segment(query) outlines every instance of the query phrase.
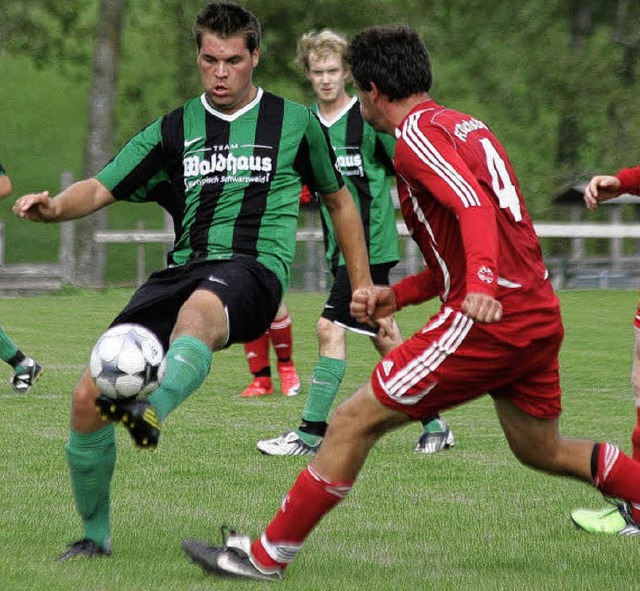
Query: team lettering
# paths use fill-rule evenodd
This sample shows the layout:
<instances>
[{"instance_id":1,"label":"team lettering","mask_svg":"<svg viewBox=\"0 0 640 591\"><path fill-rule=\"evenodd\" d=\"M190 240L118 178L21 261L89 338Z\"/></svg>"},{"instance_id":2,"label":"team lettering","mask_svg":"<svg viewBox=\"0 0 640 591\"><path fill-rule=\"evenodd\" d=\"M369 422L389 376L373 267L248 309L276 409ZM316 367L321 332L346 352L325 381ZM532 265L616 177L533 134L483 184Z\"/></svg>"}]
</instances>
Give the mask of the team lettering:
<instances>
[{"instance_id":1,"label":"team lettering","mask_svg":"<svg viewBox=\"0 0 640 591\"><path fill-rule=\"evenodd\" d=\"M363 163L361 154L357 153L358 154L345 154L336 156L336 163L338 168L344 176L363 176Z\"/></svg>"},{"instance_id":2,"label":"team lettering","mask_svg":"<svg viewBox=\"0 0 640 591\"><path fill-rule=\"evenodd\" d=\"M469 133L481 129L487 129L487 126L483 122L473 118L472 119L456 124L454 131L454 133L461 141L465 141Z\"/></svg>"},{"instance_id":3,"label":"team lettering","mask_svg":"<svg viewBox=\"0 0 640 591\"><path fill-rule=\"evenodd\" d=\"M183 159L184 174L185 178L205 176L212 173L227 173L232 176L243 176L243 173L251 172L252 173L260 172L267 173L271 172L273 165L271 157L252 156L236 156L232 153L225 155L221 153L215 153L209 158L202 158L197 154L193 154L188 156Z\"/></svg>"}]
</instances>

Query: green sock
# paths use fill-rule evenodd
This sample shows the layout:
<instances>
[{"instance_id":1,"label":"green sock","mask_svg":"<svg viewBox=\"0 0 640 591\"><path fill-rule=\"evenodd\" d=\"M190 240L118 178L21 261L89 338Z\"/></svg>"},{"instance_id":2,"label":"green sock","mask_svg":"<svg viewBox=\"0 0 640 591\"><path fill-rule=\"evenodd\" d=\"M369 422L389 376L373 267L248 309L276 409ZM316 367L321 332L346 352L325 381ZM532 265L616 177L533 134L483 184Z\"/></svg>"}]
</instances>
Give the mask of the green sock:
<instances>
[{"instance_id":1,"label":"green sock","mask_svg":"<svg viewBox=\"0 0 640 591\"><path fill-rule=\"evenodd\" d=\"M12 358L16 356L19 351L17 346L13 342L4 331L0 325L0 359L8 363Z\"/></svg>"},{"instance_id":2,"label":"green sock","mask_svg":"<svg viewBox=\"0 0 640 591\"><path fill-rule=\"evenodd\" d=\"M208 346L198 339L191 336L180 336L173 342L166 354L166 371L162 383L149 399L150 403L156 411L160 420L163 420L188 397L197 390L204 381L210 371L212 356L211 351Z\"/></svg>"},{"instance_id":3,"label":"green sock","mask_svg":"<svg viewBox=\"0 0 640 591\"><path fill-rule=\"evenodd\" d=\"M73 493L77 510L83 522L83 537L92 540L101 547L106 549L110 549L110 485L116 461L116 450L114 428L112 423L95 432L85 434L71 431L66 448L67 460L70 472Z\"/></svg>"},{"instance_id":4,"label":"green sock","mask_svg":"<svg viewBox=\"0 0 640 591\"><path fill-rule=\"evenodd\" d=\"M346 360L320 356L318 362L313 371L308 396L302 416L303 421L318 422L326 422L332 406L346 371ZM318 441L319 437L297 429L297 435L309 445L315 445Z\"/></svg>"},{"instance_id":5,"label":"green sock","mask_svg":"<svg viewBox=\"0 0 640 591\"><path fill-rule=\"evenodd\" d=\"M423 427L424 432L428 432L430 433L437 432L441 432L445 430L444 423L437 414L436 416L428 418L422 421Z\"/></svg>"}]
</instances>

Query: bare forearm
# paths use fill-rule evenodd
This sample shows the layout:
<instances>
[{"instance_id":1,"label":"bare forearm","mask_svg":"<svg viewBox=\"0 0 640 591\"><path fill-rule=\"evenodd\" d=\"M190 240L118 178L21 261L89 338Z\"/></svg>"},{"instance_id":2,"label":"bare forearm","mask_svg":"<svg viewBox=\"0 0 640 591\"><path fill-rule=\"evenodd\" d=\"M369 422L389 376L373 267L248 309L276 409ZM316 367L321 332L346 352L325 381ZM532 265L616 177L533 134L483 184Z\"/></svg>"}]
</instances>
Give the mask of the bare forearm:
<instances>
[{"instance_id":1,"label":"bare forearm","mask_svg":"<svg viewBox=\"0 0 640 591\"><path fill-rule=\"evenodd\" d=\"M81 218L98 210L114 201L112 194L96 179L88 179L73 184L54 198L50 198L48 192L28 194L21 197L17 200L12 211L19 217L38 222L59 222Z\"/></svg>"},{"instance_id":2,"label":"bare forearm","mask_svg":"<svg viewBox=\"0 0 640 591\"><path fill-rule=\"evenodd\" d=\"M65 221L84 217L113 202L113 198L110 192L98 181L92 178L75 183L56 196L52 201L55 217L49 221Z\"/></svg>"}]
</instances>

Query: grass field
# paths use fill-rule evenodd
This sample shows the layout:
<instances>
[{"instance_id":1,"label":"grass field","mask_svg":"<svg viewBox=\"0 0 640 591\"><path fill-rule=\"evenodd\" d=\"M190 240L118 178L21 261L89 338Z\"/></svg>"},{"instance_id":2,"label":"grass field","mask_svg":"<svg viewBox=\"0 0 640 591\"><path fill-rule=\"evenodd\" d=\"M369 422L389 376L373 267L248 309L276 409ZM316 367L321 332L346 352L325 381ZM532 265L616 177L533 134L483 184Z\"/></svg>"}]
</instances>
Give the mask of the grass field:
<instances>
[{"instance_id":1,"label":"grass field","mask_svg":"<svg viewBox=\"0 0 640 591\"><path fill-rule=\"evenodd\" d=\"M214 356L212 372L204 386L166 421L157 453L135 450L124 429L118 428L118 462L112 490L114 555L110 558L56 565L54 558L81 533L71 496L64 453L67 436L70 394L94 340L130 296L130 290L68 291L49 296L0 301L0 322L23 349L46 365L46 372L30 396L16 396L8 386L0 386L0 590L187 591L264 588L264 584L213 579L183 558L179 542L187 536L219 541L219 526L224 522L254 536L268 520L307 459L263 457L255 450L255 441L297 426L307 393L289 400L279 395L258 399L239 398L250 377L239 345ZM487 397L445 415L456 435L456 448L429 458L412 453L420 428L411 426L384 439L374 451L351 495L315 530L279 588L283 590L512 590L637 590L638 540L589 536L574 529L567 515L576 506L601 506L601 495L582 483L540 475L519 465L508 450ZM564 400L563 431L573 436L608 439L628 451L635 415L629 381L635 292L561 292L567 334L562 354ZM305 387L316 358L315 322L325 296L291 293L286 297L294 318L295 357ZM377 357L366 339L350 335L348 368L340 399L365 380ZM433 308L425 306L404 310L398 318L405 335L420 326ZM2 365L0 377L5 384L10 368Z\"/></svg>"}]
</instances>

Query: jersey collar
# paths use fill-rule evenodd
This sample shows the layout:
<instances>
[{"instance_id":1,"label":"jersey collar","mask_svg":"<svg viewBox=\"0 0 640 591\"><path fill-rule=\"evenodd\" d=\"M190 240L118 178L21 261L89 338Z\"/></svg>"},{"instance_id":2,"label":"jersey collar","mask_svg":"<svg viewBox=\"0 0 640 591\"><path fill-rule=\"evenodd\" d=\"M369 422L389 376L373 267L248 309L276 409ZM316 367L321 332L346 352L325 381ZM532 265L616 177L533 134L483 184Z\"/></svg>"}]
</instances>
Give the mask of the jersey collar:
<instances>
[{"instance_id":1,"label":"jersey collar","mask_svg":"<svg viewBox=\"0 0 640 591\"><path fill-rule=\"evenodd\" d=\"M346 106L338 114L334 119L330 122L322 116L319 110L317 102L314 106L314 110L320 121L327 128L338 122L353 106L357 101L357 97L355 96L350 98L350 100Z\"/></svg>"},{"instance_id":2,"label":"jersey collar","mask_svg":"<svg viewBox=\"0 0 640 591\"><path fill-rule=\"evenodd\" d=\"M206 97L206 93L203 93L200 98L201 102L207 112L225 121L231 122L237 119L252 109L255 105L259 103L263 94L263 90L261 87L257 87L256 97L246 105L237 111L229 115L215 109L211 106Z\"/></svg>"}]
</instances>

